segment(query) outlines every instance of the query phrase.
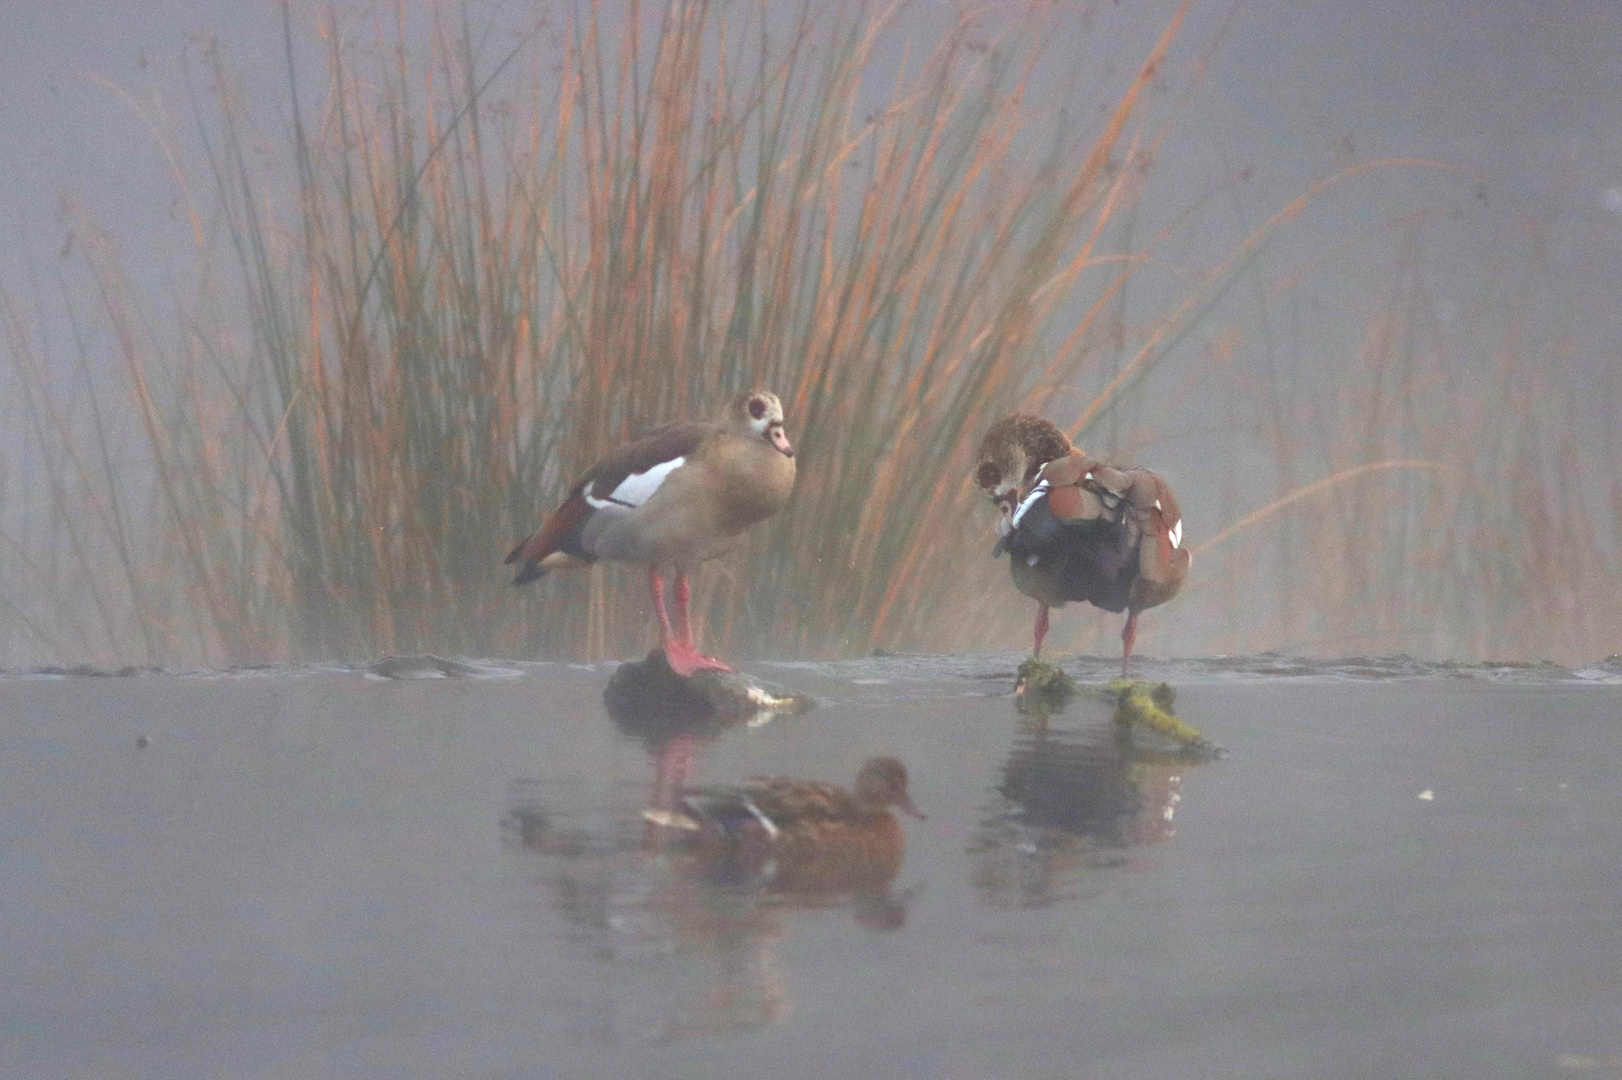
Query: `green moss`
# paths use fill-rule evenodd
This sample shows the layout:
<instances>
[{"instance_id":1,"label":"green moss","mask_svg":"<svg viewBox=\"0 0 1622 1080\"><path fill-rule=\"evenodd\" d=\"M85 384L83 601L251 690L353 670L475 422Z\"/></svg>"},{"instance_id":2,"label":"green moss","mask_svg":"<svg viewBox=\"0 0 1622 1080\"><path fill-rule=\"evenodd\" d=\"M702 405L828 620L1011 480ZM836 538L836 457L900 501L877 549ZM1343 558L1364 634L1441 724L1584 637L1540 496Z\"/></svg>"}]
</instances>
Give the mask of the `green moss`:
<instances>
[{"instance_id":1,"label":"green moss","mask_svg":"<svg viewBox=\"0 0 1622 1080\"><path fill-rule=\"evenodd\" d=\"M1115 720L1123 725L1145 726L1170 739L1186 750L1209 756L1219 756L1221 751L1196 728L1176 716L1173 710L1175 703L1175 689L1168 683L1150 683L1137 680L1117 679L1108 684L1107 690L1116 698Z\"/></svg>"},{"instance_id":2,"label":"green moss","mask_svg":"<svg viewBox=\"0 0 1622 1080\"><path fill-rule=\"evenodd\" d=\"M1035 658L1027 658L1019 667L1016 688L1017 704L1021 711L1045 712L1060 709L1079 692L1079 688L1074 679L1055 665Z\"/></svg>"}]
</instances>

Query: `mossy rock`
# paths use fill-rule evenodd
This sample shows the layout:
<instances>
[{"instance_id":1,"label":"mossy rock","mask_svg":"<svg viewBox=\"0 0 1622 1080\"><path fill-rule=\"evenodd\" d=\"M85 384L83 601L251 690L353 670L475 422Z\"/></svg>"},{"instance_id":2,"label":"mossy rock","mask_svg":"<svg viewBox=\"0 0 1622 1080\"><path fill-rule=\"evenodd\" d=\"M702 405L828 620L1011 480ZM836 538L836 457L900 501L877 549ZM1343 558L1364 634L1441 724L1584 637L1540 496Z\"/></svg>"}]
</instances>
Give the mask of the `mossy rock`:
<instances>
[{"instance_id":1,"label":"mossy rock","mask_svg":"<svg viewBox=\"0 0 1622 1080\"><path fill-rule=\"evenodd\" d=\"M1066 703L1078 693L1080 688L1074 679L1057 666L1036 658L1028 658L1019 666L1015 692L1017 705L1021 711L1044 712L1062 709Z\"/></svg>"},{"instance_id":2,"label":"mossy rock","mask_svg":"<svg viewBox=\"0 0 1622 1080\"><path fill-rule=\"evenodd\" d=\"M1175 715L1175 689L1167 682L1156 683L1127 679L1117 679L1108 684L1108 692L1116 698L1115 721L1136 728L1145 727L1175 742L1184 752L1206 758L1217 758L1225 755L1226 751L1209 740L1197 729Z\"/></svg>"},{"instance_id":3,"label":"mossy rock","mask_svg":"<svg viewBox=\"0 0 1622 1080\"><path fill-rule=\"evenodd\" d=\"M705 671L685 679L671 671L662 649L653 649L644 660L623 662L615 671L603 693L605 704L614 717L641 717L657 728L663 721L680 725L712 720L724 727L741 720L754 727L777 716L803 712L812 707L815 699L747 674Z\"/></svg>"}]
</instances>

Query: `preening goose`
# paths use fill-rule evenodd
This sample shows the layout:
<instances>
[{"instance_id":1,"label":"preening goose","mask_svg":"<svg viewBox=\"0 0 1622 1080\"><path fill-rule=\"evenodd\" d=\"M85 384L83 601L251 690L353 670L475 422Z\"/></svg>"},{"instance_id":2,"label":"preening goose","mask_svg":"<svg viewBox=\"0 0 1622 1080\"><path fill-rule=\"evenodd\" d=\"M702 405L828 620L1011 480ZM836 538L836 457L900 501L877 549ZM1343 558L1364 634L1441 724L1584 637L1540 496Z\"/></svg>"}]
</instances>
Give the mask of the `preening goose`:
<instances>
[{"instance_id":1,"label":"preening goose","mask_svg":"<svg viewBox=\"0 0 1622 1080\"><path fill-rule=\"evenodd\" d=\"M1115 467L1072 446L1062 431L1042 418L1016 413L993 425L981 442L974 480L1002 510L996 554L1009 553L1015 586L1040 603L1034 630L1034 652L1038 658L1049 623L1049 608L1083 600L1110 612L1128 612L1123 632L1123 676L1127 671L1136 635L1138 612L1166 602L1178 593L1191 565L1178 504L1164 478L1146 469Z\"/></svg>"},{"instance_id":2,"label":"preening goose","mask_svg":"<svg viewBox=\"0 0 1622 1080\"><path fill-rule=\"evenodd\" d=\"M698 651L693 640L689 614L689 571L738 543L744 531L780 510L790 497L796 474L794 450L784 431L782 406L775 394L759 389L734 396L716 423L680 422L661 427L614 450L583 476L539 530L513 548L505 562L521 564L513 584L524 585L555 569L586 566L601 559L646 564L664 652L672 670L684 678L702 670L731 671L727 665ZM664 571L674 571L676 622L674 629L666 607Z\"/></svg>"}]
</instances>

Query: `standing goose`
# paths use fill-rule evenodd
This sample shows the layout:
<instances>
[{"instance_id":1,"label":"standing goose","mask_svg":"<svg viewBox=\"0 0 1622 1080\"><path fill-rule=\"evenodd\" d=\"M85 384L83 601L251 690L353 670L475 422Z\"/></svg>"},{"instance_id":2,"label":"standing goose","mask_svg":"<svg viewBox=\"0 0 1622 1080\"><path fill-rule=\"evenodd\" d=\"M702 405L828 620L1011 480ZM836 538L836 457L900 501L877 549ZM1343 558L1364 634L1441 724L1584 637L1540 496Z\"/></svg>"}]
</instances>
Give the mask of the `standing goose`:
<instances>
[{"instance_id":1,"label":"standing goose","mask_svg":"<svg viewBox=\"0 0 1622 1080\"><path fill-rule=\"evenodd\" d=\"M586 473L537 532L516 545L505 563L521 563L513 584L524 585L554 569L586 566L601 559L646 564L662 645L670 669L684 678L703 670L731 671L727 665L698 651L693 641L689 615L689 571L736 545L745 530L779 511L790 497L796 474L794 450L784 431L782 406L775 394L759 389L734 396L716 423L680 422L661 427L611 452ZM665 604L664 570L675 571L676 623L674 630Z\"/></svg>"},{"instance_id":2,"label":"standing goose","mask_svg":"<svg viewBox=\"0 0 1622 1080\"><path fill-rule=\"evenodd\" d=\"M1040 604L1034 628L1034 652L1038 658L1049 624L1049 608L1083 600L1110 612L1128 612L1123 632L1123 676L1127 673L1140 611L1166 602L1178 593L1191 565L1178 504L1164 478L1146 469L1113 467L1072 446L1065 434L1044 418L1015 413L993 425L981 442L974 480L1002 510L996 554L1009 552L1014 585Z\"/></svg>"}]
</instances>

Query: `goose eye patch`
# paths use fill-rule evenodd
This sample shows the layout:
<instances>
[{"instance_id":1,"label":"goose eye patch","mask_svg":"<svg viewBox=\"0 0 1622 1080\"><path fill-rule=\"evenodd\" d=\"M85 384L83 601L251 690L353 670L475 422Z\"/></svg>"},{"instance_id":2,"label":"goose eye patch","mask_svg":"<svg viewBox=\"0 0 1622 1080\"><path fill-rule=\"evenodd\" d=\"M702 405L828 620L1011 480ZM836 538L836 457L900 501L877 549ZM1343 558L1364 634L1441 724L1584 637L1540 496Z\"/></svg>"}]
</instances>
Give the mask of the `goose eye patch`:
<instances>
[{"instance_id":1,"label":"goose eye patch","mask_svg":"<svg viewBox=\"0 0 1622 1080\"><path fill-rule=\"evenodd\" d=\"M748 405L748 409L751 416L755 419L760 419L766 414L767 408L765 401L759 398L752 398Z\"/></svg>"},{"instance_id":2,"label":"goose eye patch","mask_svg":"<svg viewBox=\"0 0 1622 1080\"><path fill-rule=\"evenodd\" d=\"M978 486L988 489L994 487L1001 479L1001 470L993 463L988 461L980 464L975 475Z\"/></svg>"}]
</instances>

